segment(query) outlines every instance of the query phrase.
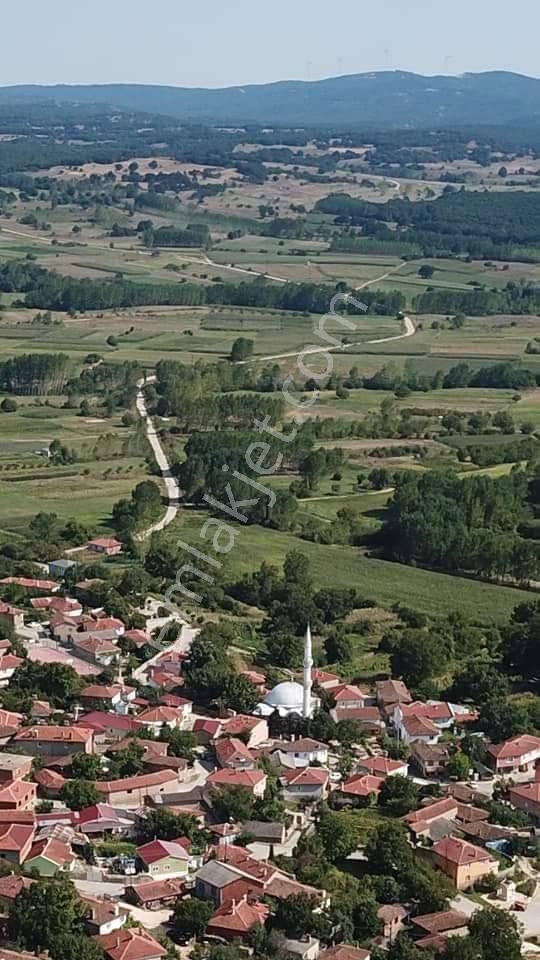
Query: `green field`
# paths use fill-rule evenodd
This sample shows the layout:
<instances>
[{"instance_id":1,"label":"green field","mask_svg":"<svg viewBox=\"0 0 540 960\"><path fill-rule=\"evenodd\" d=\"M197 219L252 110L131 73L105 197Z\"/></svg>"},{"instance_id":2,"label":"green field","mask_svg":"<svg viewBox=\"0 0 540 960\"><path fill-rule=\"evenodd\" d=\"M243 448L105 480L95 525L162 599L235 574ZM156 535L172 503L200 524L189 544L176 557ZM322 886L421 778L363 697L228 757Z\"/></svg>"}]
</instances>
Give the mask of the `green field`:
<instances>
[{"instance_id":1,"label":"green field","mask_svg":"<svg viewBox=\"0 0 540 960\"><path fill-rule=\"evenodd\" d=\"M111 508L117 500L129 496L134 486L147 475L139 460L121 458L92 464L75 464L67 469L42 466L39 470L17 473L0 472L0 530L21 533L27 530L29 520L40 511L55 513L63 519L77 519L100 532L111 531ZM84 469L90 470L87 475L82 474Z\"/></svg>"},{"instance_id":2,"label":"green field","mask_svg":"<svg viewBox=\"0 0 540 960\"><path fill-rule=\"evenodd\" d=\"M459 608L466 616L485 622L497 621L507 618L518 603L530 600L532 595L526 591L433 572L380 560L369 559L356 548L336 545L325 546L302 540L291 534L268 530L255 526L240 527L235 525L237 532L236 545L224 559L223 570L226 579L230 581L257 568L264 562L280 566L290 550L301 551L309 558L315 583L321 587L354 587L364 596L375 600L378 604L389 607L398 600L432 615L441 615ZM176 522L166 531L166 536L176 543L182 541L195 545L204 552L211 544L201 537L201 529L207 517L205 511L180 510ZM209 555L214 556L209 548Z\"/></svg>"}]
</instances>

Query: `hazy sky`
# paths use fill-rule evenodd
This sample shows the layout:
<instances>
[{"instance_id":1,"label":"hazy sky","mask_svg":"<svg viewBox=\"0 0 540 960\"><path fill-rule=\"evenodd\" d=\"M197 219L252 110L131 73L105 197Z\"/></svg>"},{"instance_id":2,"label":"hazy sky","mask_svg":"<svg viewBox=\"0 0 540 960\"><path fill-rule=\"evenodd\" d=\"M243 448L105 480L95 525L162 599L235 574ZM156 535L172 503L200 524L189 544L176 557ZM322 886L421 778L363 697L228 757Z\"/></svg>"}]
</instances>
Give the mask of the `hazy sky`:
<instances>
[{"instance_id":1,"label":"hazy sky","mask_svg":"<svg viewBox=\"0 0 540 960\"><path fill-rule=\"evenodd\" d=\"M0 59L0 85L15 83L88 82L149 82L196 86L216 86L290 78L311 79L347 73L396 68L425 73L455 73L498 68L540 75L538 44L540 0L521 0L513 5L504 0L264 0L235 0L231 5L219 0L89 0L21 0L2 4L2 51Z\"/></svg>"}]
</instances>

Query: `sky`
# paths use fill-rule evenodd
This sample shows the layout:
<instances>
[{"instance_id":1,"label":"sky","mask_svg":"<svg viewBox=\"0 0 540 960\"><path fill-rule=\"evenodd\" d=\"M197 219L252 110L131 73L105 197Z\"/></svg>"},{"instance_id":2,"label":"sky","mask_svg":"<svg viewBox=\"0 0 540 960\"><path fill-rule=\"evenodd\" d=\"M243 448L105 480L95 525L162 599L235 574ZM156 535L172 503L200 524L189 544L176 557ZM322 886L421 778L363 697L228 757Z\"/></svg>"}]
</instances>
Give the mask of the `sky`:
<instances>
[{"instance_id":1,"label":"sky","mask_svg":"<svg viewBox=\"0 0 540 960\"><path fill-rule=\"evenodd\" d=\"M155 0L92 0L85 4L71 0L29 0L2 4L2 51L0 59L0 85L31 83L137 82L213 87L287 79L313 80L329 76L378 70L399 69L428 74L504 69L539 76L538 39L540 24L540 0L521 0L515 7L504 0L269 0L235 0L231 5L219 0Z\"/></svg>"}]
</instances>

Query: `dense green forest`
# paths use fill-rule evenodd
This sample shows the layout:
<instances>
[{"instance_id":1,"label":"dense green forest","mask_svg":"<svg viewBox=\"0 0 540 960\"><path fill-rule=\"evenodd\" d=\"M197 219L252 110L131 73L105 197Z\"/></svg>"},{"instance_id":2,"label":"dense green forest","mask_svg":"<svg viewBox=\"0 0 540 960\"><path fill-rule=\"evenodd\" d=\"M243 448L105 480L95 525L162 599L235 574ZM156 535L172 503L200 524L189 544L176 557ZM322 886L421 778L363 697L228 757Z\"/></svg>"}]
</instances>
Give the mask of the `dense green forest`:
<instances>
[{"instance_id":1,"label":"dense green forest","mask_svg":"<svg viewBox=\"0 0 540 960\"><path fill-rule=\"evenodd\" d=\"M418 476L403 476L391 501L383 532L384 547L396 560L452 571L464 571L491 577L510 577L520 582L538 579L540 571L540 544L521 537L520 530L532 516L536 503L538 482L530 483L525 471L516 468L510 476L493 479L488 477L473 477L462 479L448 473L435 471Z\"/></svg>"},{"instance_id":2,"label":"dense green forest","mask_svg":"<svg viewBox=\"0 0 540 960\"><path fill-rule=\"evenodd\" d=\"M392 241L402 240L419 248L425 256L454 256L467 254L474 258L521 259L527 255L527 248L537 248L540 244L540 194L522 191L508 193L456 190L449 185L442 196L434 200L413 202L397 199L381 204L355 199L344 193L335 193L319 201L315 207L319 212L333 215L338 223L362 228L362 235L380 237ZM384 230L391 223L397 224L397 230Z\"/></svg>"}]
</instances>

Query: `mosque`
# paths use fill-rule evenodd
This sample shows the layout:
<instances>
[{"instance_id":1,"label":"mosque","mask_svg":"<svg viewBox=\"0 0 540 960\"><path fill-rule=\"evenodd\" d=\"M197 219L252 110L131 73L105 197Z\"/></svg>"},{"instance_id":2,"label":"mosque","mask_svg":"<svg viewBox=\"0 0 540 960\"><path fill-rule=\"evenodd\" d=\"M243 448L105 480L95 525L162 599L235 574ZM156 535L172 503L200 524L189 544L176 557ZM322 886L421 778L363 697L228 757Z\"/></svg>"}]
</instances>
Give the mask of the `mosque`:
<instances>
[{"instance_id":1,"label":"mosque","mask_svg":"<svg viewBox=\"0 0 540 960\"><path fill-rule=\"evenodd\" d=\"M307 719L313 716L320 706L320 700L312 694L312 671L313 665L311 632L309 624L306 630L304 647L303 684L291 681L282 682L269 691L262 702L255 708L254 713L260 716L267 717L277 712L280 717L296 716Z\"/></svg>"}]
</instances>

